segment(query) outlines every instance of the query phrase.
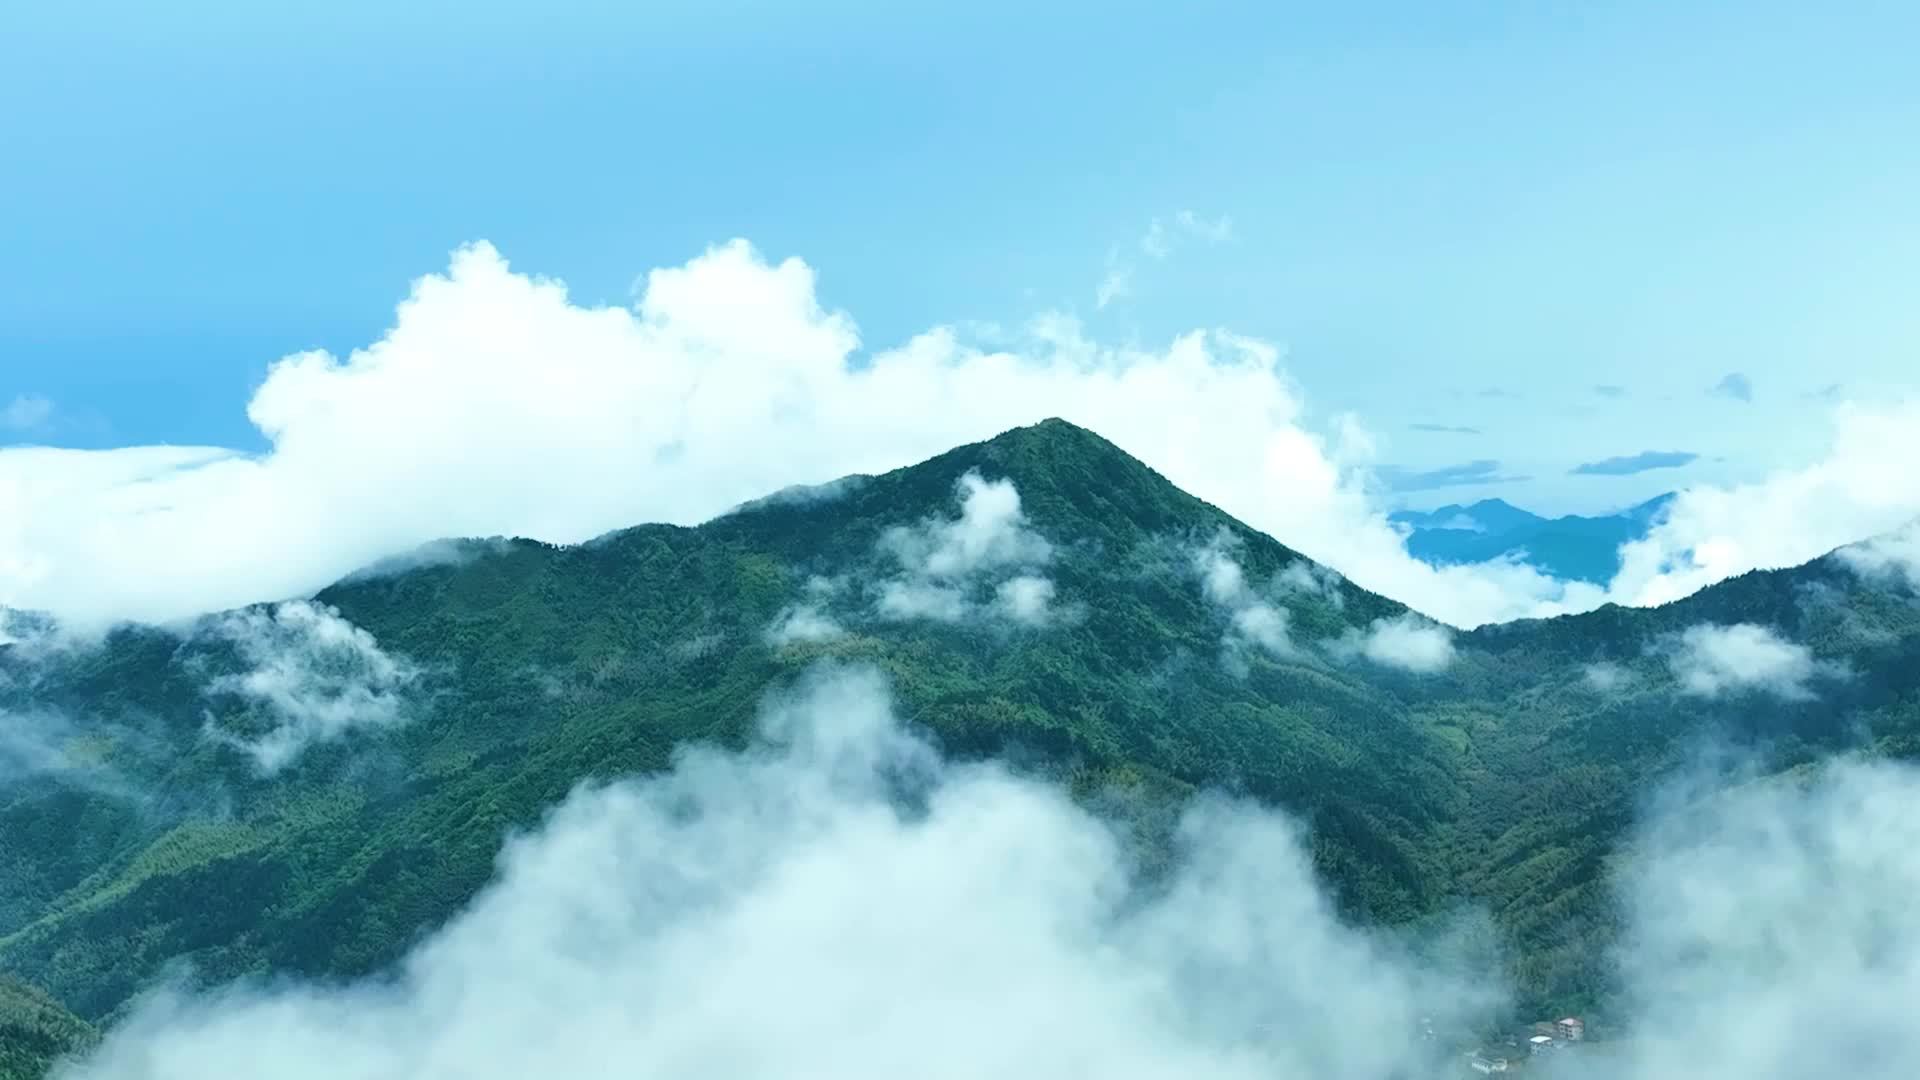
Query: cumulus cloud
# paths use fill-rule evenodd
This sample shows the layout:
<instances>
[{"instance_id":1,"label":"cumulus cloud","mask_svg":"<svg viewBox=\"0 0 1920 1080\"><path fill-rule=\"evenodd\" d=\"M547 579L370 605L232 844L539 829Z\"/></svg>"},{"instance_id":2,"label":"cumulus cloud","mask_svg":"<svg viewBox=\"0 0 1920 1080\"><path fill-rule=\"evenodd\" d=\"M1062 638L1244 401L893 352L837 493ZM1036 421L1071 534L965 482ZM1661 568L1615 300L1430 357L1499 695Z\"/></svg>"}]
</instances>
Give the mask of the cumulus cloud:
<instances>
[{"instance_id":1,"label":"cumulus cloud","mask_svg":"<svg viewBox=\"0 0 1920 1080\"><path fill-rule=\"evenodd\" d=\"M396 979L356 984L248 984L213 993L163 992L140 1001L92 1056L61 1071L64 1080L153 1080L247 1073L319 1078L697 1076L728 1080L800 1076L956 1078L1083 1075L1233 1080L1320 1075L1379 1077L1436 1070L1443 1044L1421 1040L1424 1018L1445 1031L1469 1027L1499 1002L1488 981L1414 963L1404 949L1342 923L1315 877L1298 826L1249 805L1205 798L1186 812L1170 877L1148 883L1134 872L1123 837L1055 790L990 764L949 764L898 725L880 677L860 669L825 669L767 709L761 743L741 755L688 749L665 776L579 790L537 831L508 843L494 884L407 959Z\"/></svg>"},{"instance_id":2,"label":"cumulus cloud","mask_svg":"<svg viewBox=\"0 0 1920 1080\"><path fill-rule=\"evenodd\" d=\"M1052 558L1051 545L1029 527L1015 486L1008 480L985 481L977 471L968 471L957 483L961 514L957 520L930 520L915 527L895 527L882 536L882 545L911 573L934 578L954 578L1005 567L1043 564Z\"/></svg>"},{"instance_id":3,"label":"cumulus cloud","mask_svg":"<svg viewBox=\"0 0 1920 1080\"><path fill-rule=\"evenodd\" d=\"M1920 473L1909 465L1920 458L1920 401L1911 400L1894 406L1871 408L1846 403L1834 411L1834 439L1824 458L1810 465L1780 470L1757 482L1731 486L1696 485L1679 492L1646 536L1621 547L1621 570L1609 587L1609 597L1628 605L1662 604L1746 571L1799 565L1848 544L1902 530L1920 516Z\"/></svg>"},{"instance_id":4,"label":"cumulus cloud","mask_svg":"<svg viewBox=\"0 0 1920 1080\"><path fill-rule=\"evenodd\" d=\"M1611 457L1578 465L1569 472L1574 475L1624 476L1633 475L1660 469L1683 467L1697 460L1699 455L1690 452L1676 451L1655 451L1649 450L1630 455Z\"/></svg>"},{"instance_id":5,"label":"cumulus cloud","mask_svg":"<svg viewBox=\"0 0 1920 1080\"><path fill-rule=\"evenodd\" d=\"M1733 372L1726 375L1708 390L1709 394L1749 403L1753 400L1753 388L1750 378L1743 373Z\"/></svg>"},{"instance_id":6,"label":"cumulus cloud","mask_svg":"<svg viewBox=\"0 0 1920 1080\"><path fill-rule=\"evenodd\" d=\"M1053 546L1029 526L1014 485L1005 479L988 481L970 469L956 484L961 516L951 520L933 518L910 527L897 525L882 535L879 547L899 563L903 576L881 583L878 610L884 617L956 622L979 613L971 595L979 578L1012 570L1028 571L999 583L992 609L1026 624L1046 623L1054 591L1052 582L1030 571L1051 561Z\"/></svg>"},{"instance_id":7,"label":"cumulus cloud","mask_svg":"<svg viewBox=\"0 0 1920 1080\"><path fill-rule=\"evenodd\" d=\"M1769 629L1752 623L1727 625L1699 624L1682 631L1667 660L1684 694L1714 698L1737 692L1759 692L1787 700L1806 700L1814 696L1807 683L1827 670L1805 646L1784 640Z\"/></svg>"},{"instance_id":8,"label":"cumulus cloud","mask_svg":"<svg viewBox=\"0 0 1920 1080\"><path fill-rule=\"evenodd\" d=\"M862 355L853 319L820 307L812 270L796 258L770 264L742 242L650 274L633 308L576 305L560 283L517 273L487 244L460 248L446 271L418 279L383 338L344 357L309 351L276 362L247 407L270 449L257 454L212 447L133 447L110 451L0 449L0 604L49 610L75 621L170 620L254 603L303 597L363 565L445 536L518 536L569 544L646 520L693 524L781 488L899 467L1015 426L1057 415L1102 433L1179 485L1368 587L1458 626L1590 606L1598 598L1517 564L1436 569L1413 559L1373 498L1372 446L1349 421L1315 426L1272 345L1221 331L1187 333L1159 349L1115 348L1089 340L1070 318L1044 318L992 348L940 326L896 347Z\"/></svg>"},{"instance_id":9,"label":"cumulus cloud","mask_svg":"<svg viewBox=\"0 0 1920 1080\"><path fill-rule=\"evenodd\" d=\"M1328 642L1327 647L1333 655L1345 659L1357 656L1379 665L1419 674L1430 674L1445 670L1456 658L1451 630L1411 614L1377 619L1364 630L1354 628L1341 638Z\"/></svg>"},{"instance_id":10,"label":"cumulus cloud","mask_svg":"<svg viewBox=\"0 0 1920 1080\"><path fill-rule=\"evenodd\" d=\"M383 651L371 634L347 621L327 605L298 601L225 614L206 620L199 630L211 638L232 643L247 669L210 679L206 692L217 706L251 706L266 723L265 730L238 734L216 723L209 733L251 754L262 773L279 772L311 744L339 739L355 729L391 726L406 719L406 693L420 673L409 661Z\"/></svg>"}]
</instances>

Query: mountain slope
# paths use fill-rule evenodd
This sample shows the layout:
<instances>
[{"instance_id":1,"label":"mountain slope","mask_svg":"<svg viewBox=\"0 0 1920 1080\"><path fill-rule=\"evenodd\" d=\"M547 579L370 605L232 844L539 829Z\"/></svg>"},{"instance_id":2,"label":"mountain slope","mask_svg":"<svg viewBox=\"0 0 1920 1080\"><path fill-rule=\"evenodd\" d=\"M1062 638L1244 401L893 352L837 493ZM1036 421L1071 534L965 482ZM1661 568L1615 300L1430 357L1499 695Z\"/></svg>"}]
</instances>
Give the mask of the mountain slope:
<instances>
[{"instance_id":1,"label":"mountain slope","mask_svg":"<svg viewBox=\"0 0 1920 1080\"><path fill-rule=\"evenodd\" d=\"M838 499L777 498L694 529L646 525L568 549L522 541L471 544L456 562L355 579L317 597L422 672L412 721L360 737L314 745L286 772L260 780L243 757L202 735L210 708L222 730L245 731L259 716L208 699L203 687L247 667L234 644L203 628L183 641L142 629L34 675L37 705L121 733L106 755L114 785L205 796L136 812L103 779L92 791L46 777L7 792L0 814L22 836L73 827L88 838L84 853L41 842L9 846L0 893L30 897L0 924L0 963L40 980L87 1017L107 1017L164 962L186 956L213 979L264 970L355 974L388 964L487 881L502 832L531 824L582 779L658 769L688 740L742 744L764 691L824 656L868 662L888 673L906 713L959 756L1004 756L1060 777L1088 798L1118 787L1162 807L1199 786L1223 786L1292 808L1317 824L1319 866L1356 914L1397 920L1431 909L1444 878L1439 825L1459 813L1446 745L1411 721L1394 680L1246 649L1221 662L1230 613L1204 596L1194 556L1228 529L1248 582L1262 583L1302 560L1182 492L1093 434L1055 421L843 488ZM1052 547L1040 569L1057 596L1058 621L1038 627L994 615L998 581L961 579L951 588L970 613L960 619L880 617L878 584L947 589L906 566L888 530L963 527L955 491L968 474L1015 484L1028 531ZM1332 637L1405 609L1343 582L1294 598L1290 629L1303 637ZM847 632L830 640L769 644L767 632L816 578L836 583L819 606Z\"/></svg>"},{"instance_id":2,"label":"mountain slope","mask_svg":"<svg viewBox=\"0 0 1920 1080\"><path fill-rule=\"evenodd\" d=\"M1382 625L1423 626L1401 606L1333 576L1182 491L1096 435L1053 420L897 471L769 497L697 528L639 526L567 549L522 540L469 541L350 578L303 605L216 616L182 634L128 627L100 646L47 655L0 646L0 710L39 726L41 767L0 785L0 969L20 972L88 1019L107 1022L164 964L185 958L208 980L272 971L347 976L385 968L487 883L504 833L533 824L582 780L658 770L688 741L743 746L762 698L823 658L871 663L890 677L903 713L955 756L1005 758L1133 821L1147 862L1160 858L1171 807L1198 788L1226 788L1294 811L1312 827L1314 861L1348 915L1384 923L1412 923L1465 902L1486 907L1512 942L1523 1005L1580 1008L1605 998L1611 863L1646 791L1708 737L1760 749L1776 769L1855 745L1906 755L1920 748L1920 611L1905 592L1865 580L1836 560L1729 581L1676 604L1493 627L1454 637L1452 665L1424 675L1373 662L1355 643ZM1687 696L1673 665L1689 627L1760 624L1807 648L1820 677L1810 697ZM286 726L289 686L315 723L368 713L384 721L311 742L276 773L260 775L262 736ZM318 641L325 664L295 654Z\"/></svg>"},{"instance_id":3,"label":"mountain slope","mask_svg":"<svg viewBox=\"0 0 1920 1080\"><path fill-rule=\"evenodd\" d=\"M43 993L14 979L0 974L0 1080L31 1080L44 1074L51 1063L65 1054L83 1050L96 1040L95 1031Z\"/></svg>"}]
</instances>

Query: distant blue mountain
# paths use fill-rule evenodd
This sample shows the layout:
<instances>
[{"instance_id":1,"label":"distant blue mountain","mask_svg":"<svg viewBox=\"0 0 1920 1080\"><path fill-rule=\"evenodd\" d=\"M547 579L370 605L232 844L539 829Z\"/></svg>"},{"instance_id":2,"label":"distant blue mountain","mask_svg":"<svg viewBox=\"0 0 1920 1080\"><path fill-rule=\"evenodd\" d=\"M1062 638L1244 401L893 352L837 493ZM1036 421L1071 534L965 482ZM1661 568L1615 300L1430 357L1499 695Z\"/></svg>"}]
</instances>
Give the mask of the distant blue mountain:
<instances>
[{"instance_id":1,"label":"distant blue mountain","mask_svg":"<svg viewBox=\"0 0 1920 1080\"><path fill-rule=\"evenodd\" d=\"M1611 515L1545 518L1494 498L1466 505L1451 504L1426 512L1406 511L1391 514L1391 520L1412 530L1407 543L1411 555L1437 566L1482 562L1514 553L1545 572L1562 579L1605 584L1619 572L1619 546L1644 536L1663 514L1675 496L1669 493Z\"/></svg>"}]
</instances>

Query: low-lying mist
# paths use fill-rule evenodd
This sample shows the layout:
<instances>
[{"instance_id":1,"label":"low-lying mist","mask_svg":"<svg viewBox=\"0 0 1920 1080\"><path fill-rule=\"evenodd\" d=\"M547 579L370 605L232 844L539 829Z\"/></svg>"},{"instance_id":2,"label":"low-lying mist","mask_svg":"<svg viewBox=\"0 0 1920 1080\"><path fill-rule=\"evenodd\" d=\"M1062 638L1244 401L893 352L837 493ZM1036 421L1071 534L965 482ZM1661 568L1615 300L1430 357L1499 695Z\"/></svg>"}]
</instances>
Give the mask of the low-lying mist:
<instances>
[{"instance_id":1,"label":"low-lying mist","mask_svg":"<svg viewBox=\"0 0 1920 1080\"><path fill-rule=\"evenodd\" d=\"M539 829L507 842L496 882L385 979L343 984L260 981L207 992L168 987L145 996L95 1053L56 1074L69 1080L253 1076L279 1078L604 1077L1428 1077L1461 1073L1474 1033L1508 1018L1498 975L1448 950L1415 951L1341 920L1311 868L1305 831L1280 813L1208 796L1186 810L1172 870L1149 877L1132 865L1125 836L1053 787L990 764L950 763L896 719L885 680L871 669L826 665L768 700L757 745L739 754L687 748L667 774L577 790ZM1557 1051L1533 1070L1609 1077L1910 1077L1920 1070L1920 1036L1903 1016L1920 991L1920 777L1907 767L1840 765L1818 775L1670 798L1639 831L1621 888L1623 997L1612 1027L1619 1038Z\"/></svg>"}]
</instances>

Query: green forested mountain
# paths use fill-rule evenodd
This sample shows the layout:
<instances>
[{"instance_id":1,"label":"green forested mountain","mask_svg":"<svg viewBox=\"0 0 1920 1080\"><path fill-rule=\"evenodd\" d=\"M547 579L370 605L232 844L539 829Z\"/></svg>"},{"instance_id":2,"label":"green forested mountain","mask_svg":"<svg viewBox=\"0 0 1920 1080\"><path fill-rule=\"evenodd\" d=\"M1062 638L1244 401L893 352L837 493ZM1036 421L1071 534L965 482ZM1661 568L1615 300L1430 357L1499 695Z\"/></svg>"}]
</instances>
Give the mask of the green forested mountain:
<instances>
[{"instance_id":1,"label":"green forested mountain","mask_svg":"<svg viewBox=\"0 0 1920 1080\"><path fill-rule=\"evenodd\" d=\"M1091 433L1054 420L891 473L766 499L697 528L644 525L569 548L522 540L472 541L344 581L315 597L405 667L391 670L349 641L324 670L289 667L258 652L259 634L296 633L263 607L176 631L124 627L98 646L0 646L0 718L29 736L0 746L0 965L96 1024L109 1023L139 988L187 960L202 980L268 972L351 975L382 969L486 883L505 832L532 824L583 779L659 769L690 739L742 745L764 692L825 656L870 662L889 674L904 713L957 756L998 756L1061 779L1080 797L1137 819L1147 858L1172 806L1199 787L1225 788L1289 809L1311 825L1315 862L1350 915L1395 924L1478 903L1510 934L1524 1002L1585 1007L1604 998L1608 865L1650 784L1711 736L1754 747L1778 768L1854 745L1905 756L1920 746L1920 609L1833 560L1739 578L1658 610L1616 609L1458 634L1444 670L1401 670L1351 646L1384 621L1424 629L1402 606L1332 576L1198 500ZM1811 693L1684 695L1670 657L1691 626L1762 625L1812 649ZM303 680L339 690L302 718L322 728L356 709L386 716L282 761L236 748L285 719L284 684ZM1014 484L1026 520L962 518L955 488L967 475ZM38 1036L0 1035L0 1073L39 1049ZM87 1036L84 1025L43 1019L47 1047ZM951 573L955 563L998 565L994 574Z\"/></svg>"},{"instance_id":2,"label":"green forested mountain","mask_svg":"<svg viewBox=\"0 0 1920 1080\"><path fill-rule=\"evenodd\" d=\"M28 1080L43 1075L52 1061L67 1053L84 1049L95 1040L94 1030L43 993L12 978L0 974L0 1080Z\"/></svg>"}]
</instances>

